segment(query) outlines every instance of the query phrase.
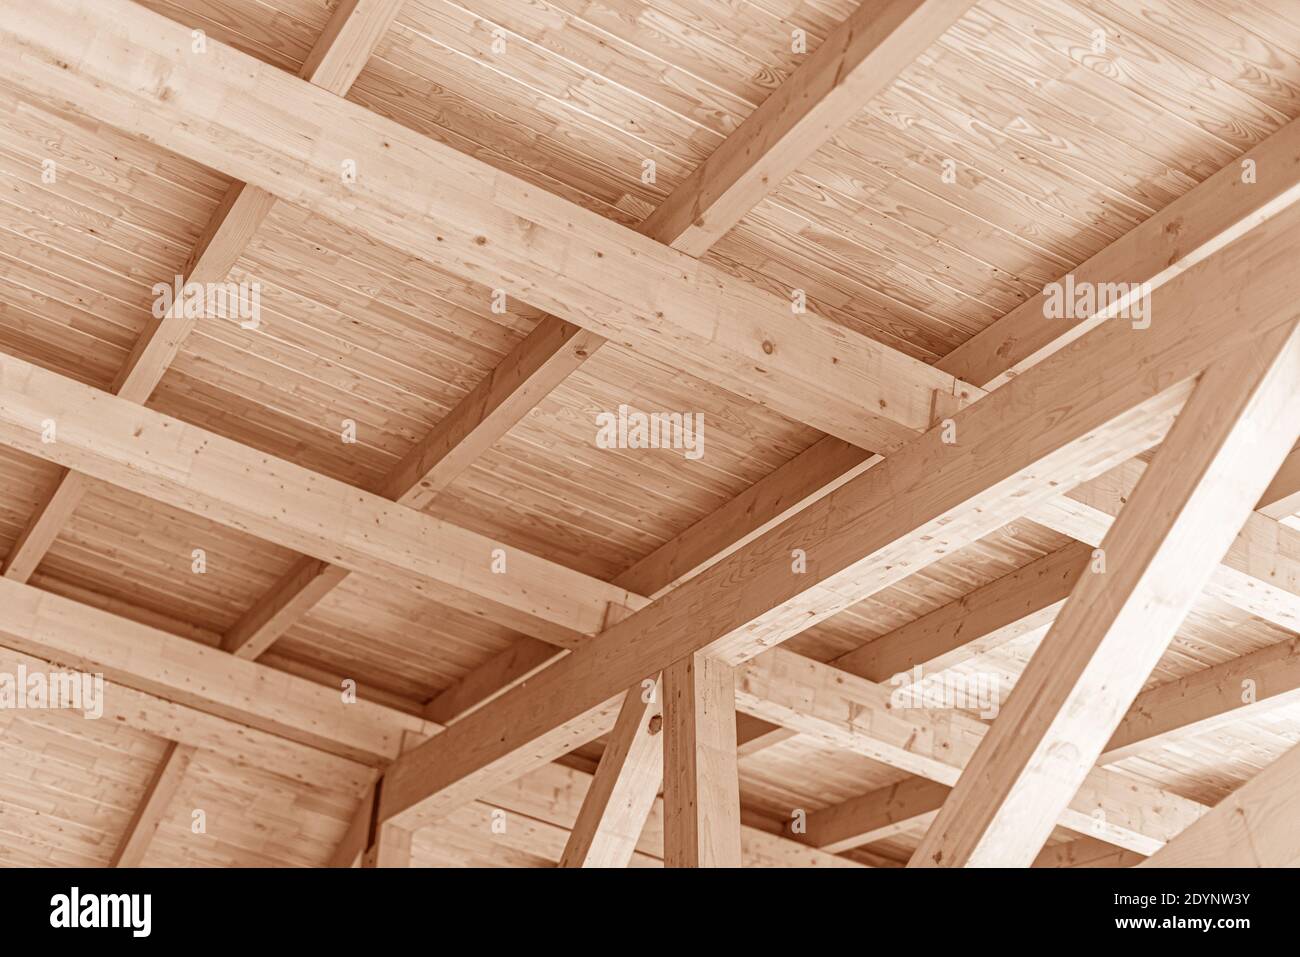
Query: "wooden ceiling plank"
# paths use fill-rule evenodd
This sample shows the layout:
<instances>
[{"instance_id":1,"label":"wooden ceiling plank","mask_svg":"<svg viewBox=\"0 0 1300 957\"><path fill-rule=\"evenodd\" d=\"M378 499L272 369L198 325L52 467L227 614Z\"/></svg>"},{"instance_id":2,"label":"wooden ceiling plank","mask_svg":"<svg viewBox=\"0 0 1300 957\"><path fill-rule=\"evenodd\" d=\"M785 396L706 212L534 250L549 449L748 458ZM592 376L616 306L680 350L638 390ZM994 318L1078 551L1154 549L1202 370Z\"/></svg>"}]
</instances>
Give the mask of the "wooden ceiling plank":
<instances>
[{"instance_id":1,"label":"wooden ceiling plank","mask_svg":"<svg viewBox=\"0 0 1300 957\"><path fill-rule=\"evenodd\" d=\"M12 59L11 80L29 91L92 113L97 119L189 157L490 288L507 288L538 308L865 448L883 451L926 429L934 390L976 398L980 392L938 370L812 313L795 313L789 299L776 296L338 97L212 39L202 59L177 55L190 41L186 28L126 0L35 2L6 4L0 50ZM130 62L154 62L161 78L154 88L142 92ZM355 160L358 175L347 183L338 171L343 160ZM431 167L440 170L435 189L426 173Z\"/></svg>"},{"instance_id":2,"label":"wooden ceiling plank","mask_svg":"<svg viewBox=\"0 0 1300 957\"><path fill-rule=\"evenodd\" d=\"M373 48L391 24L404 0L341 0L304 66L302 77L330 92L343 95L358 75ZM229 188L204 229L181 272L181 284L219 282L224 280L274 205L275 197L258 187L236 180ZM110 389L114 394L134 402L147 402L197 321L185 315L183 300L178 298L161 318L146 316L145 327ZM65 470L59 475L45 500L39 505L8 556L2 575L21 582L27 582L91 485L84 476Z\"/></svg>"},{"instance_id":3,"label":"wooden ceiling plank","mask_svg":"<svg viewBox=\"0 0 1300 957\"><path fill-rule=\"evenodd\" d=\"M1107 557L1106 573L1083 575L910 861L909 866L1029 866L1205 585L1220 555L1224 554L1300 433L1300 327L1294 319L1254 343L1223 356L1206 371L1102 545Z\"/></svg>"},{"instance_id":4,"label":"wooden ceiling plank","mask_svg":"<svg viewBox=\"0 0 1300 957\"><path fill-rule=\"evenodd\" d=\"M972 0L890 0L862 4L830 33L803 65L759 106L649 217L642 232L665 243L673 239L677 248L696 256L702 255L863 108L865 104L911 64L973 6Z\"/></svg>"},{"instance_id":5,"label":"wooden ceiling plank","mask_svg":"<svg viewBox=\"0 0 1300 957\"><path fill-rule=\"evenodd\" d=\"M663 675L663 707L664 859L666 867L739 867L741 863L740 798L736 747L735 680L732 666L697 653L667 667Z\"/></svg>"},{"instance_id":6,"label":"wooden ceiling plank","mask_svg":"<svg viewBox=\"0 0 1300 957\"><path fill-rule=\"evenodd\" d=\"M389 772L400 780L386 791L385 815L435 816L548 755L555 756L608 730L609 702L632 684L702 647L733 662L784 639L939 557L1017 517L1060 491L1103 472L1160 441L1198 373L1222 353L1288 321L1297 278L1287 259L1298 243L1290 214L1271 219L1219 257L1188 270L1152 293L1152 315L1179 315L1179 323L1157 322L1139 331L1122 324L1106 324L953 417L959 441L943 443L943 429L934 430L572 653L399 761ZM807 574L791 575L791 549L808 549ZM914 511L900 502L900 494L922 505Z\"/></svg>"},{"instance_id":7,"label":"wooden ceiling plank","mask_svg":"<svg viewBox=\"0 0 1300 957\"><path fill-rule=\"evenodd\" d=\"M136 867L140 865L151 841L177 790L195 752L195 748L173 742L168 743L161 759L110 861L110 867Z\"/></svg>"},{"instance_id":8,"label":"wooden ceiling plank","mask_svg":"<svg viewBox=\"0 0 1300 957\"><path fill-rule=\"evenodd\" d=\"M1146 867L1194 867L1217 868L1248 867L1295 867L1300 861L1300 829L1294 825L1300 809L1300 745L1291 749L1223 800L1185 831L1140 865Z\"/></svg>"}]
</instances>

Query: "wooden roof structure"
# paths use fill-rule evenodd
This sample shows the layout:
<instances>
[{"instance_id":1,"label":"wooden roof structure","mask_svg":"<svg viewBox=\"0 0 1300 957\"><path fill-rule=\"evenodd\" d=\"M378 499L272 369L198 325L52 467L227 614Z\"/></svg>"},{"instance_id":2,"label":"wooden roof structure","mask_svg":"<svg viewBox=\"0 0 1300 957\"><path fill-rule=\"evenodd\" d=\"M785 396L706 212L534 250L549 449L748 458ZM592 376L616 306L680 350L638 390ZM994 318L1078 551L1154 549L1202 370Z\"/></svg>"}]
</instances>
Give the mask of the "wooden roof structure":
<instances>
[{"instance_id":1,"label":"wooden roof structure","mask_svg":"<svg viewBox=\"0 0 1300 957\"><path fill-rule=\"evenodd\" d=\"M13 866L967 866L1285 865L1300 861L1300 268L1300 6L1284 0L0 0L0 705L6 675L101 675L96 709L23 705L22 688L0 711L0 863Z\"/></svg>"}]
</instances>

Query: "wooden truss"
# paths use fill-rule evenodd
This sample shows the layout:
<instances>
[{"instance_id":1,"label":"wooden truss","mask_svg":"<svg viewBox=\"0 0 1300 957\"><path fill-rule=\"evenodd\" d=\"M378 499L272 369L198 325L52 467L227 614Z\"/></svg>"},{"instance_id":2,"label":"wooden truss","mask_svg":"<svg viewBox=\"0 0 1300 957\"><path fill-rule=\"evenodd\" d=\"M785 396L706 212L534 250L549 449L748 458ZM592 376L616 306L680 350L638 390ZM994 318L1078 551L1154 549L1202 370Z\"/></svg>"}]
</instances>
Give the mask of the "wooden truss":
<instances>
[{"instance_id":1,"label":"wooden truss","mask_svg":"<svg viewBox=\"0 0 1300 957\"><path fill-rule=\"evenodd\" d=\"M1300 653L1295 643L1265 649L1143 693L1143 686L1193 602L1204 593L1291 631L1300 631L1300 534L1278 520L1300 508L1300 269L1300 120L1249 151L1259 178L1245 184L1234 162L1073 270L1076 282L1141 284L1154 320L1144 329L1100 312L1078 321L1045 321L1039 294L931 366L786 302L697 259L972 5L954 0L866 2L634 231L372 113L343 97L401 8L401 0L342 0L298 78L214 41L203 59L182 56L187 30L127 0L0 1L0 58L7 81L236 178L184 270L187 280L222 281L279 198L491 288L504 283L545 318L374 490L358 489L144 406L194 323L179 313L151 321L109 392L0 354L0 442L64 469L6 561L0 585L0 643L24 658L104 672L121 719L172 742L113 862L135 865L197 749L264 764L300 781L344 780L361 805L333 863L405 866L419 827L528 806L527 788L563 781L572 825L532 833L565 866L855 865L838 854L920 823L928 828L912 866L1294 863L1294 751L1213 810L1108 767L1153 743L1297 697ZM608 340L822 430L827 437L609 583L513 548L509 576L491 573L492 540L420 511ZM109 483L294 550L299 561L212 648L104 608L47 593L28 581L93 481ZM421 717L366 700L340 707L337 692L258 661L287 629L354 571L378 577L520 632L519 642L428 702ZM1033 518L1075 542L826 664L777 646L1018 518ZM781 837L743 823L736 757L802 733L914 774L905 782L816 812ZM888 679L903 671L951 667L1025 635L1042 636L1028 668L992 723L951 710L896 706ZM594 776L553 762L605 735ZM1079 835L1067 852L1043 847L1056 827ZM41 442L41 423L55 412L60 441ZM1233 690L1242 674L1259 684L1250 703ZM355 182L336 175L342 160L355 162Z\"/></svg>"}]
</instances>

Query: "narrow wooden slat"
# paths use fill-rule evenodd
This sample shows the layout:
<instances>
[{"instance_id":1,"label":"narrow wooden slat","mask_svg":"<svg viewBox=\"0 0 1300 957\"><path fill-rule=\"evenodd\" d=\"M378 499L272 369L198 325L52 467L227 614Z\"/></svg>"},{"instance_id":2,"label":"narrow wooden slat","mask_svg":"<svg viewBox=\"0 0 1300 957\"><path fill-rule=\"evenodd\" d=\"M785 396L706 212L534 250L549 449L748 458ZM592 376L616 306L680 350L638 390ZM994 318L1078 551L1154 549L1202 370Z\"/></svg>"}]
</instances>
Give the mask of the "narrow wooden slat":
<instances>
[{"instance_id":1,"label":"narrow wooden slat","mask_svg":"<svg viewBox=\"0 0 1300 957\"><path fill-rule=\"evenodd\" d=\"M195 752L193 747L169 742L154 774L110 862L110 867L136 867L140 865L151 841L177 790Z\"/></svg>"}]
</instances>

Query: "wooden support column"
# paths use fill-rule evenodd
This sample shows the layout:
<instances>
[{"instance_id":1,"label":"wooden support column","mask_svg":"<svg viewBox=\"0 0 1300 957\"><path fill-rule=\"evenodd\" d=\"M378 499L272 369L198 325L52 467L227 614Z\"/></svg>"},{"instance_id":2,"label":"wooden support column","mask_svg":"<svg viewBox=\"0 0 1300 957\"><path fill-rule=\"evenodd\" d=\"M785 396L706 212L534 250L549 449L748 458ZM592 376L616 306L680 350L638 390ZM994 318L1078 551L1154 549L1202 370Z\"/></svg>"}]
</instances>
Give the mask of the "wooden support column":
<instances>
[{"instance_id":1,"label":"wooden support column","mask_svg":"<svg viewBox=\"0 0 1300 957\"><path fill-rule=\"evenodd\" d=\"M665 727L664 762L665 866L672 867L741 867L740 812L736 742L734 668L697 652L669 666L663 674Z\"/></svg>"}]
</instances>

